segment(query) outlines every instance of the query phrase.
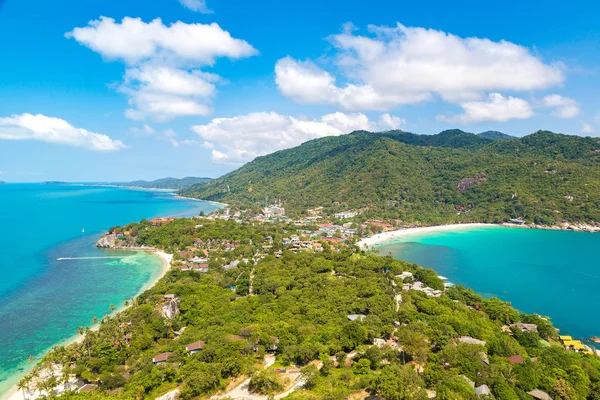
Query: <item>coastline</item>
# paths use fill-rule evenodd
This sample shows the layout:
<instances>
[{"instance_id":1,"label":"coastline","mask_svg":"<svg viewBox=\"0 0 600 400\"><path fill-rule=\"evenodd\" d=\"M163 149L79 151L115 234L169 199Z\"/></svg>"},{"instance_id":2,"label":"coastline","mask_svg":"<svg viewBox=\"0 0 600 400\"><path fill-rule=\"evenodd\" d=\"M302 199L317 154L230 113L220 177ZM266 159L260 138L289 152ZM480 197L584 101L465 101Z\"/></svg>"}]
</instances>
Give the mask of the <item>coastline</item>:
<instances>
[{"instance_id":1,"label":"coastline","mask_svg":"<svg viewBox=\"0 0 600 400\"><path fill-rule=\"evenodd\" d=\"M355 244L362 249L368 249L375 245L398 238L424 233L444 231L457 231L465 229L471 229L481 227L485 227L502 226L497 224L477 223L465 223L459 224L442 225L402 229L380 233L363 239Z\"/></svg>"},{"instance_id":2,"label":"coastline","mask_svg":"<svg viewBox=\"0 0 600 400\"><path fill-rule=\"evenodd\" d=\"M576 223L563 223L555 225L520 224L506 223L497 224L489 223L459 223L455 224L439 225L410 228L402 228L397 230L379 233L362 239L355 244L361 249L370 248L375 245L398 238L412 235L432 232L447 231L456 231L481 227L500 227L524 229L531 229L580 232L585 232L589 233L600 232L600 227L595 225Z\"/></svg>"},{"instance_id":3,"label":"coastline","mask_svg":"<svg viewBox=\"0 0 600 400\"><path fill-rule=\"evenodd\" d=\"M129 249L125 248L117 250L132 251L143 251L150 254L153 254L161 260L161 268L157 276L141 287L134 297L137 297L147 290L156 285L167 273L171 268L171 262L173 258L173 254L168 254L161 250L145 248L133 248ZM21 400L25 398L23 391L18 388L16 382L4 395L0 395L0 399L5 400ZM73 336L51 346L48 350L44 352L44 355L55 346L68 346L72 344L79 343L83 340L83 336L76 334ZM118 308L110 315L111 317L131 307L131 305L127 306L123 305ZM90 330L94 331L100 328L100 323L96 324L97 325L90 326ZM39 361L32 365L33 369L39 362Z\"/></svg>"}]
</instances>

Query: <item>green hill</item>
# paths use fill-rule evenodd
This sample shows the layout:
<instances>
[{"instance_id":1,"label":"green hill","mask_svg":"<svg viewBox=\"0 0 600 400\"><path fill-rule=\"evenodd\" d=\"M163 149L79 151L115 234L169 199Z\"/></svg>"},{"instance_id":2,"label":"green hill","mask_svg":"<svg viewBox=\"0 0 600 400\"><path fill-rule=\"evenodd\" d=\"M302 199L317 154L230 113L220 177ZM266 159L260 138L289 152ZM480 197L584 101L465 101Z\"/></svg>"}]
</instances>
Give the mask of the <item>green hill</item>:
<instances>
[{"instance_id":1,"label":"green hill","mask_svg":"<svg viewBox=\"0 0 600 400\"><path fill-rule=\"evenodd\" d=\"M211 180L211 178L199 177L187 177L179 179L177 178L168 177L151 181L147 181L141 180L129 182L111 183L114 185L119 186L143 188L162 189L173 189L177 190L186 188L195 185L207 182Z\"/></svg>"},{"instance_id":2,"label":"green hill","mask_svg":"<svg viewBox=\"0 0 600 400\"><path fill-rule=\"evenodd\" d=\"M562 220L577 222L600 221L600 140L543 131L518 139L496 141L458 130L451 130L435 135L419 135L398 131L375 133L361 131L342 136L317 139L293 148L257 158L239 169L213 181L183 190L182 194L209 200L245 204L264 204L266 198L281 198L291 216L316 206L324 206L330 211L366 208L365 217L385 217L427 223L470 221L500 222L510 218L523 217L529 222L552 224Z\"/></svg>"},{"instance_id":3,"label":"green hill","mask_svg":"<svg viewBox=\"0 0 600 400\"><path fill-rule=\"evenodd\" d=\"M505 140L516 139L516 137L497 131L484 131L486 132L479 133L478 136L484 138L496 141L497 140Z\"/></svg>"}]
</instances>

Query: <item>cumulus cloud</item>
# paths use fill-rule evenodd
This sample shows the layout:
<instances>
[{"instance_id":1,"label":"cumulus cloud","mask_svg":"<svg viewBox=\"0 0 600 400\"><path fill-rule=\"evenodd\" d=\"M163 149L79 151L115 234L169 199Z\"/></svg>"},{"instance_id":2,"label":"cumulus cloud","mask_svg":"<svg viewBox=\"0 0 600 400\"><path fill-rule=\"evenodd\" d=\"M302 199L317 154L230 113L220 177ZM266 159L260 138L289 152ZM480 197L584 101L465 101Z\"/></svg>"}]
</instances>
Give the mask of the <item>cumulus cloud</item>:
<instances>
[{"instance_id":1,"label":"cumulus cloud","mask_svg":"<svg viewBox=\"0 0 600 400\"><path fill-rule=\"evenodd\" d=\"M595 128L590 124L584 122L582 125L581 132L585 134L591 134L596 132Z\"/></svg>"},{"instance_id":2,"label":"cumulus cloud","mask_svg":"<svg viewBox=\"0 0 600 400\"><path fill-rule=\"evenodd\" d=\"M0 118L0 140L35 140L63 145L80 147L95 151L109 152L123 149L127 147L119 140L113 140L107 135L96 133L80 128L75 127L64 120L59 118L50 117L40 114L35 115L27 114L15 115L10 117Z\"/></svg>"},{"instance_id":3,"label":"cumulus cloud","mask_svg":"<svg viewBox=\"0 0 600 400\"><path fill-rule=\"evenodd\" d=\"M436 119L447 122L465 124L481 122L505 122L512 119L526 119L532 117L534 113L530 103L520 98L510 96L505 97L498 93L491 93L488 97L488 101L475 101L461 102L460 105L464 111L461 115L446 116L440 115Z\"/></svg>"},{"instance_id":4,"label":"cumulus cloud","mask_svg":"<svg viewBox=\"0 0 600 400\"><path fill-rule=\"evenodd\" d=\"M130 108L125 112L128 118L139 120L150 118L161 121L184 116L208 115L212 112L210 104L216 93L216 85L222 80L220 76L202 71L202 67L215 65L216 59L223 57L237 59L257 55L257 50L244 40L234 38L217 24L187 24L179 21L167 26L159 18L147 23L138 18L125 17L120 23L111 18L102 17L83 27L78 27L67 33L66 37L71 38L100 54L107 59L122 61L128 65L119 90L128 96Z\"/></svg>"},{"instance_id":5,"label":"cumulus cloud","mask_svg":"<svg viewBox=\"0 0 600 400\"><path fill-rule=\"evenodd\" d=\"M212 11L207 7L206 0L179 0L182 5L190 10L206 14L208 13L212 13Z\"/></svg>"},{"instance_id":6,"label":"cumulus cloud","mask_svg":"<svg viewBox=\"0 0 600 400\"><path fill-rule=\"evenodd\" d=\"M393 129L391 130L399 129L403 126L406 125L406 121L402 118L385 113L380 116L379 122L379 126L383 129Z\"/></svg>"},{"instance_id":7,"label":"cumulus cloud","mask_svg":"<svg viewBox=\"0 0 600 400\"><path fill-rule=\"evenodd\" d=\"M568 119L569 118L573 118L579 115L581 111L580 110L579 105L577 101L571 98L561 96L561 95L556 94L544 96L543 102L545 107L554 108L554 112L553 110L550 115L560 118Z\"/></svg>"},{"instance_id":8,"label":"cumulus cloud","mask_svg":"<svg viewBox=\"0 0 600 400\"><path fill-rule=\"evenodd\" d=\"M370 35L366 36L357 35L355 29L346 29L340 34L331 36L330 40L335 49L334 62L340 73L341 84L336 77L309 60L301 61L288 57L278 61L275 68L276 82L281 93L300 103L334 104L348 110L386 110L402 104L411 104L428 100L434 95L440 95L445 101L458 102L480 100L484 93L504 90L525 91L547 88L564 82L564 76L561 65L545 63L527 48L507 41L496 42L485 38L462 38L443 31L399 25L392 28L376 26L369 26Z\"/></svg>"},{"instance_id":9,"label":"cumulus cloud","mask_svg":"<svg viewBox=\"0 0 600 400\"><path fill-rule=\"evenodd\" d=\"M295 146L312 139L328 136L336 136L356 130L374 130L377 126L369 121L368 117L362 113L348 114L338 112L325 115L317 119L302 119L273 112L258 112L229 118L215 118L209 124L192 126L192 130L204 141L204 147L211 149L212 160L218 163L237 164L249 161L259 156L271 153L275 151Z\"/></svg>"}]
</instances>

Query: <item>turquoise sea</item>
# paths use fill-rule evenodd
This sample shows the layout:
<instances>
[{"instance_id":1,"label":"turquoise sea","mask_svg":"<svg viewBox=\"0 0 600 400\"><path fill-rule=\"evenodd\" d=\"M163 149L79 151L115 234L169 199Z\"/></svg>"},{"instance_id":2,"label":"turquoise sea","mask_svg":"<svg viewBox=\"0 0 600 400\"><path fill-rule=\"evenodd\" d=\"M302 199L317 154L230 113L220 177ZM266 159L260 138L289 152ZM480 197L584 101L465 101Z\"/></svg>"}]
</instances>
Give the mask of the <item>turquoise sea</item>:
<instances>
[{"instance_id":1,"label":"turquoise sea","mask_svg":"<svg viewBox=\"0 0 600 400\"><path fill-rule=\"evenodd\" d=\"M494 296L509 302L519 311L549 316L556 327L564 334L569 334L581 339L600 335L600 233L522 229L490 226L454 231L441 231L405 236L376 246L383 255L390 253L396 258L419 264L434 269L440 275L447 277L449 281L472 289L486 297Z\"/></svg>"},{"instance_id":2,"label":"turquoise sea","mask_svg":"<svg viewBox=\"0 0 600 400\"><path fill-rule=\"evenodd\" d=\"M145 252L107 252L95 248L94 243L102 233L110 227L157 216L196 216L200 211L209 212L220 207L212 203L178 198L171 192L77 185L3 184L0 188L0 320L3 326L0 330L0 398L31 365L27 360L32 355L38 360L49 348L74 336L78 326L89 326L94 315L100 319L109 312L111 303L119 308L159 275L163 266L161 258ZM100 258L58 261L57 258L101 257L119 256L123 258Z\"/></svg>"}]
</instances>

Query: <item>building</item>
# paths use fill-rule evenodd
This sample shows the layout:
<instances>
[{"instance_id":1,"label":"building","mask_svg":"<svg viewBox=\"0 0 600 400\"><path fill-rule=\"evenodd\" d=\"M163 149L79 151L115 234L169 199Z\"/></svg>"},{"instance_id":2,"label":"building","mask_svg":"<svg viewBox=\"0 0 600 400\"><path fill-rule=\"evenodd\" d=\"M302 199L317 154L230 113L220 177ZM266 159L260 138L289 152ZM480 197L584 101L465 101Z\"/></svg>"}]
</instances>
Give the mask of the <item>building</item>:
<instances>
[{"instance_id":1,"label":"building","mask_svg":"<svg viewBox=\"0 0 600 400\"><path fill-rule=\"evenodd\" d=\"M355 217L359 213L355 211L343 211L345 212L336 213L334 214L334 218L339 219L349 219Z\"/></svg>"},{"instance_id":2,"label":"building","mask_svg":"<svg viewBox=\"0 0 600 400\"><path fill-rule=\"evenodd\" d=\"M279 205L271 205L262 209L262 213L266 218L281 217L285 215L285 209Z\"/></svg>"},{"instance_id":3,"label":"building","mask_svg":"<svg viewBox=\"0 0 600 400\"><path fill-rule=\"evenodd\" d=\"M191 355L200 352L203 348L206 343L207 342L201 341L196 341L186 346L186 350L190 356Z\"/></svg>"},{"instance_id":4,"label":"building","mask_svg":"<svg viewBox=\"0 0 600 400\"><path fill-rule=\"evenodd\" d=\"M520 355L514 355L507 357L507 361L508 360L510 364L523 364L524 362L523 357Z\"/></svg>"},{"instance_id":5,"label":"building","mask_svg":"<svg viewBox=\"0 0 600 400\"><path fill-rule=\"evenodd\" d=\"M538 333L538 328L536 324L527 324L519 322L519 323L509 325L512 327L515 327L523 332Z\"/></svg>"},{"instance_id":6,"label":"building","mask_svg":"<svg viewBox=\"0 0 600 400\"><path fill-rule=\"evenodd\" d=\"M153 357L152 362L155 365L161 364L166 362L173 353L171 352L166 352L157 355Z\"/></svg>"}]
</instances>

